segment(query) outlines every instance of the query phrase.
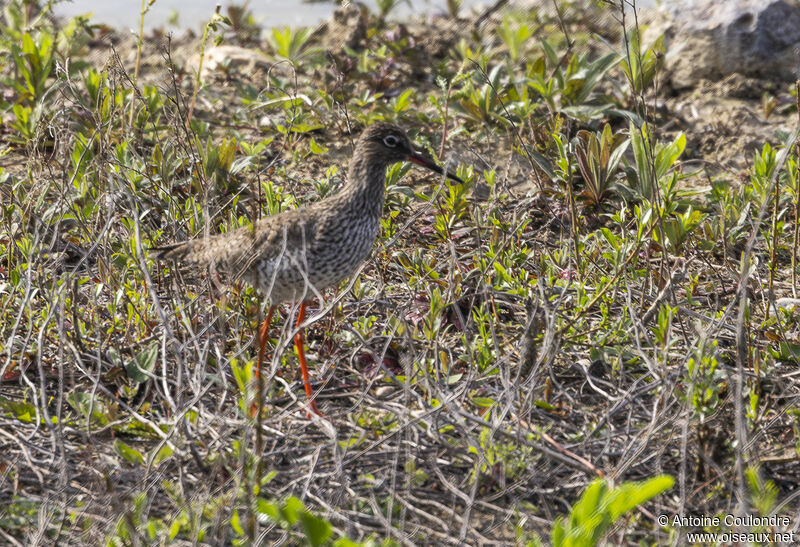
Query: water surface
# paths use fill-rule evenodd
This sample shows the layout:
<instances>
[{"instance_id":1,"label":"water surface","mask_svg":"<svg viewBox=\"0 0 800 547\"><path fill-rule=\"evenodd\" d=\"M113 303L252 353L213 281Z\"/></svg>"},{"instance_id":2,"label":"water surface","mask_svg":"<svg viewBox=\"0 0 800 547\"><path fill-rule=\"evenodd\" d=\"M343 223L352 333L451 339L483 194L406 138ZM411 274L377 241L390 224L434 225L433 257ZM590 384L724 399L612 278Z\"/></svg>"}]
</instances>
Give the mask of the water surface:
<instances>
[{"instance_id":1,"label":"water surface","mask_svg":"<svg viewBox=\"0 0 800 547\"><path fill-rule=\"evenodd\" d=\"M307 3L296 0L253 0L246 4L260 26L271 27L286 25L295 26L315 26L331 16L336 6L333 2L319 2ZM226 14L226 7L232 3L236 5L244 5L242 1L235 2L212 0L156 0L146 15L145 24L148 29L162 27L167 29L171 28L168 23L173 13L178 13L177 28L191 28L198 30L210 19L218 2L222 5L221 13ZM56 5L56 14L69 17L81 14L93 13L92 22L103 23L116 28L138 29L141 0L74 0ZM446 0L414 0L410 3L403 2L391 12L389 19L401 20L406 19L413 14L428 14L447 13ZM462 13L468 13L469 7L481 4L480 0L462 0ZM375 0L363 0L372 12L377 12Z\"/></svg>"}]
</instances>

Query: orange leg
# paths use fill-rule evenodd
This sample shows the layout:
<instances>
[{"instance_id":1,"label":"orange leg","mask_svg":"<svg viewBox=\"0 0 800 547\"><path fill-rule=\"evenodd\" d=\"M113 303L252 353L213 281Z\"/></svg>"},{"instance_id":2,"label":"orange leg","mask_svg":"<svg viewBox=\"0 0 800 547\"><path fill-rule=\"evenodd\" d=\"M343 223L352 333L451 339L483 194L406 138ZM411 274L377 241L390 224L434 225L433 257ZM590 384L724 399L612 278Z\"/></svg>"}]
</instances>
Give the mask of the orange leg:
<instances>
[{"instance_id":1,"label":"orange leg","mask_svg":"<svg viewBox=\"0 0 800 547\"><path fill-rule=\"evenodd\" d=\"M295 336L294 340L298 355L306 395L310 402L310 406L313 412L320 417L325 416L318 410L311 385L306 361L304 353L304 341L301 329ZM296 328L304 321L305 315L305 302L301 302L299 307Z\"/></svg>"},{"instance_id":2,"label":"orange leg","mask_svg":"<svg viewBox=\"0 0 800 547\"><path fill-rule=\"evenodd\" d=\"M269 327L274 311L274 305L271 305L268 310L267 315L258 332L258 337L259 347L257 368L255 372L257 378L262 368L266 350L266 346L268 338L268 333Z\"/></svg>"},{"instance_id":3,"label":"orange leg","mask_svg":"<svg viewBox=\"0 0 800 547\"><path fill-rule=\"evenodd\" d=\"M257 366L254 373L257 387L257 402L252 402L250 406L250 416L253 417L259 415L259 410L263 402L263 381L261 375L268 337L269 326L274 312L274 306L270 306L265 319L258 331L257 341L259 345L258 358Z\"/></svg>"}]
</instances>

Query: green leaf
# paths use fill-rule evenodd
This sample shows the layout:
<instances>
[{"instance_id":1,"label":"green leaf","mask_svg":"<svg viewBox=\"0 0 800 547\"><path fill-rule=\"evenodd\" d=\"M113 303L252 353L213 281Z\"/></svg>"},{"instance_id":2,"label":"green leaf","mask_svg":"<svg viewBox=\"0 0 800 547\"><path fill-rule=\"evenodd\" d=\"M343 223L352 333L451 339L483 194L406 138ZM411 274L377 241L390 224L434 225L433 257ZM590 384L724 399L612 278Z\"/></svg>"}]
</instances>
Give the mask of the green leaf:
<instances>
[{"instance_id":1,"label":"green leaf","mask_svg":"<svg viewBox=\"0 0 800 547\"><path fill-rule=\"evenodd\" d=\"M507 283L512 283L512 279L505 268L499 263L495 262L493 265L495 272L499 275L501 279Z\"/></svg>"},{"instance_id":2,"label":"green leaf","mask_svg":"<svg viewBox=\"0 0 800 547\"><path fill-rule=\"evenodd\" d=\"M618 237L611 232L609 228L603 227L600 230L606 240L614 249L618 251L620 249L621 245Z\"/></svg>"},{"instance_id":3,"label":"green leaf","mask_svg":"<svg viewBox=\"0 0 800 547\"><path fill-rule=\"evenodd\" d=\"M278 474L278 472L273 470L268 473L262 477L261 482L261 486L265 486L266 485L274 479Z\"/></svg>"},{"instance_id":4,"label":"green leaf","mask_svg":"<svg viewBox=\"0 0 800 547\"><path fill-rule=\"evenodd\" d=\"M26 423L34 423L36 414L37 414L35 405L29 403L24 401L16 401L2 397L0 397L0 408L1 408L11 413L16 419Z\"/></svg>"},{"instance_id":5,"label":"green leaf","mask_svg":"<svg viewBox=\"0 0 800 547\"><path fill-rule=\"evenodd\" d=\"M563 517L559 517L555 522L551 535L551 540L554 547L559 547L567 545L566 540L565 520Z\"/></svg>"},{"instance_id":6,"label":"green leaf","mask_svg":"<svg viewBox=\"0 0 800 547\"><path fill-rule=\"evenodd\" d=\"M686 138L684 134L680 133L673 142L666 145L657 152L655 164L657 178L663 177L674 164L683 152L686 145Z\"/></svg>"},{"instance_id":7,"label":"green leaf","mask_svg":"<svg viewBox=\"0 0 800 547\"><path fill-rule=\"evenodd\" d=\"M253 370L254 366L252 362L247 362L240 365L237 359L231 359L230 366L240 392L244 393L246 389L253 377Z\"/></svg>"},{"instance_id":8,"label":"green leaf","mask_svg":"<svg viewBox=\"0 0 800 547\"><path fill-rule=\"evenodd\" d=\"M400 95L394 99L393 104L393 108L396 113L400 113L406 110L411 106L410 101L412 95L413 89L409 88Z\"/></svg>"},{"instance_id":9,"label":"green leaf","mask_svg":"<svg viewBox=\"0 0 800 547\"><path fill-rule=\"evenodd\" d=\"M541 44L547 58L551 66L558 66L560 60L558 56L550 45L546 40L542 40Z\"/></svg>"},{"instance_id":10,"label":"green leaf","mask_svg":"<svg viewBox=\"0 0 800 547\"><path fill-rule=\"evenodd\" d=\"M157 466L158 465L167 459L173 454L173 450L167 445L165 445L160 448L158 452L153 459L153 464Z\"/></svg>"},{"instance_id":11,"label":"green leaf","mask_svg":"<svg viewBox=\"0 0 800 547\"><path fill-rule=\"evenodd\" d=\"M282 513L284 518L291 527L299 520L301 513L305 510L303 502L299 499L291 495L286 501L282 509Z\"/></svg>"},{"instance_id":12,"label":"green leaf","mask_svg":"<svg viewBox=\"0 0 800 547\"><path fill-rule=\"evenodd\" d=\"M319 144L315 141L313 137L310 140L310 149L313 154L324 154L328 152L328 147L323 146Z\"/></svg>"},{"instance_id":13,"label":"green leaf","mask_svg":"<svg viewBox=\"0 0 800 547\"><path fill-rule=\"evenodd\" d=\"M449 385L453 385L460 381L464 374L460 373L456 373L458 374L453 374L448 376L447 380L447 384Z\"/></svg>"},{"instance_id":14,"label":"green leaf","mask_svg":"<svg viewBox=\"0 0 800 547\"><path fill-rule=\"evenodd\" d=\"M674 484L674 478L666 475L662 475L643 481L631 482L625 483L618 488L616 493L609 505L609 510L612 522L616 521L622 515L660 494L670 489Z\"/></svg>"},{"instance_id":15,"label":"green leaf","mask_svg":"<svg viewBox=\"0 0 800 547\"><path fill-rule=\"evenodd\" d=\"M175 519L172 523L169 529L168 536L171 541L177 536L181 529L182 525L181 520Z\"/></svg>"},{"instance_id":16,"label":"green leaf","mask_svg":"<svg viewBox=\"0 0 800 547\"><path fill-rule=\"evenodd\" d=\"M113 446L118 455L131 463L140 465L144 463L144 458L141 452L123 442L122 440L116 439Z\"/></svg>"},{"instance_id":17,"label":"green leaf","mask_svg":"<svg viewBox=\"0 0 800 547\"><path fill-rule=\"evenodd\" d=\"M549 159L535 150L531 149L527 151L531 158L542 171L544 171L551 180L556 178L554 170L552 164Z\"/></svg>"},{"instance_id":18,"label":"green leaf","mask_svg":"<svg viewBox=\"0 0 800 547\"><path fill-rule=\"evenodd\" d=\"M587 67L586 72L587 75L580 91L575 98L573 102L579 104L583 103L594 89L604 75L623 58L615 53L610 53L593 62Z\"/></svg>"},{"instance_id":19,"label":"green leaf","mask_svg":"<svg viewBox=\"0 0 800 547\"><path fill-rule=\"evenodd\" d=\"M280 522L281 512L277 505L266 500L262 498L258 498L256 506L258 513L265 515L275 522Z\"/></svg>"},{"instance_id":20,"label":"green leaf","mask_svg":"<svg viewBox=\"0 0 800 547\"><path fill-rule=\"evenodd\" d=\"M650 170L650 140L651 133L648 124L645 123L638 127L631 121L629 128L636 166L636 174L638 181L638 192L645 198L651 201L654 199L655 183Z\"/></svg>"},{"instance_id":21,"label":"green leaf","mask_svg":"<svg viewBox=\"0 0 800 547\"><path fill-rule=\"evenodd\" d=\"M237 510L234 510L231 519L231 525L234 530L239 536L243 536L245 532L241 524L239 515Z\"/></svg>"},{"instance_id":22,"label":"green leaf","mask_svg":"<svg viewBox=\"0 0 800 547\"><path fill-rule=\"evenodd\" d=\"M91 394L79 391L74 391L67 396L68 403L85 417L91 417L96 423L104 426L110 424L108 407L103 400L98 397L93 397Z\"/></svg>"},{"instance_id":23,"label":"green leaf","mask_svg":"<svg viewBox=\"0 0 800 547\"><path fill-rule=\"evenodd\" d=\"M780 341L778 345L778 350L770 349L770 353L777 359L789 361L797 360L800 356L800 344L783 341Z\"/></svg>"},{"instance_id":24,"label":"green leaf","mask_svg":"<svg viewBox=\"0 0 800 547\"><path fill-rule=\"evenodd\" d=\"M158 350L159 346L158 342L153 342L150 346L138 354L125 365L127 376L137 383L143 383L153 377L152 371L155 367L158 355Z\"/></svg>"},{"instance_id":25,"label":"green leaf","mask_svg":"<svg viewBox=\"0 0 800 547\"><path fill-rule=\"evenodd\" d=\"M634 508L672 487L675 481L671 476L662 475L645 481L625 483L618 487L611 489L605 480L599 479L590 484L576 503L567 519L561 518L557 519L552 532L552 542L555 547L588 547L596 545L608 531L617 519Z\"/></svg>"},{"instance_id":26,"label":"green leaf","mask_svg":"<svg viewBox=\"0 0 800 547\"><path fill-rule=\"evenodd\" d=\"M316 547L321 545L327 541L332 534L332 527L330 523L324 519L316 516L307 511L304 511L299 514L302 529L312 546Z\"/></svg>"}]
</instances>

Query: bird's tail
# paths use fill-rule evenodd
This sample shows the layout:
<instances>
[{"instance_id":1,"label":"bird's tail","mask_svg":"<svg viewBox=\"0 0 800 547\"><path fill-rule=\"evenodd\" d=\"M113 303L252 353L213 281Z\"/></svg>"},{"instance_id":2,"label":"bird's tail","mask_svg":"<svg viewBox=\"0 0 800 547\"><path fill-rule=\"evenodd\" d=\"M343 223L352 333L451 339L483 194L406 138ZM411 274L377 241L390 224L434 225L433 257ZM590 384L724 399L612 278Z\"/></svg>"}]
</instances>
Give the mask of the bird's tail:
<instances>
[{"instance_id":1,"label":"bird's tail","mask_svg":"<svg viewBox=\"0 0 800 547\"><path fill-rule=\"evenodd\" d=\"M156 259L166 261L191 262L197 262L200 254L199 249L203 242L201 238L200 240L194 240L158 247L153 247L150 249Z\"/></svg>"},{"instance_id":2,"label":"bird's tail","mask_svg":"<svg viewBox=\"0 0 800 547\"><path fill-rule=\"evenodd\" d=\"M175 244L150 248L156 259L195 264L208 264L224 262L230 258L232 248L239 249L235 242L228 233L205 237L201 237Z\"/></svg>"}]
</instances>

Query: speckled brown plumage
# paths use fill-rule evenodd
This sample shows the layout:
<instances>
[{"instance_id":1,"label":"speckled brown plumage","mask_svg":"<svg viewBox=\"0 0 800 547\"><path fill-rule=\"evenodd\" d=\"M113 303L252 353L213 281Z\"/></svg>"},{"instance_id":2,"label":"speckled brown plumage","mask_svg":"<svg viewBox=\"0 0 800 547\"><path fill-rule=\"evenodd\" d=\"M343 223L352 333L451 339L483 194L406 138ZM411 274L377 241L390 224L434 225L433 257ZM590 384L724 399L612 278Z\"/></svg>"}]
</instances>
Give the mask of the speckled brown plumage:
<instances>
[{"instance_id":1,"label":"speckled brown plumage","mask_svg":"<svg viewBox=\"0 0 800 547\"><path fill-rule=\"evenodd\" d=\"M365 129L358 141L350 167L346 186L337 194L305 208L287 211L259 220L254 227L242 227L230 232L157 249L157 258L213 267L222 280L242 278L264 293L274 303L293 301L307 293L313 293L337 284L352 274L369 254L377 234L383 205L385 170L390 164L410 159L435 171L442 170L415 151L405 133L398 126L378 122ZM387 138L389 143L398 143L393 147L386 146Z\"/></svg>"},{"instance_id":2,"label":"speckled brown plumage","mask_svg":"<svg viewBox=\"0 0 800 547\"><path fill-rule=\"evenodd\" d=\"M394 124L376 123L366 128L358 140L350 166L346 185L339 193L310 206L261 219L252 227L242 227L230 232L155 249L158 258L209 267L224 281L242 278L259 290L273 303L302 300L340 282L351 275L368 256L377 235L384 198L385 171L388 166L400 161L410 161L458 181L458 177L444 171L429 159L415 150L405 132ZM301 364L306 382L306 392L310 395L310 387L307 382L304 361L301 354ZM298 353L302 354L302 341L298 346ZM261 330L266 334L267 321Z\"/></svg>"}]
</instances>

